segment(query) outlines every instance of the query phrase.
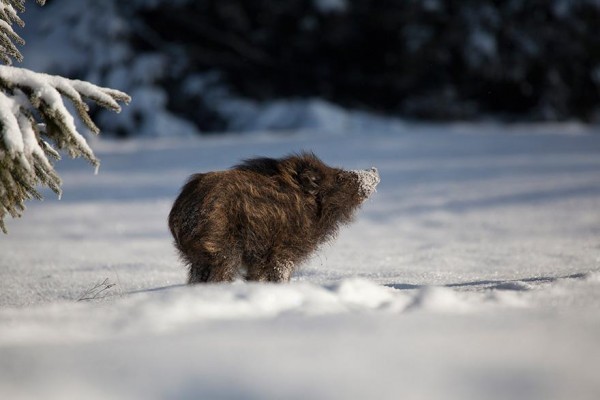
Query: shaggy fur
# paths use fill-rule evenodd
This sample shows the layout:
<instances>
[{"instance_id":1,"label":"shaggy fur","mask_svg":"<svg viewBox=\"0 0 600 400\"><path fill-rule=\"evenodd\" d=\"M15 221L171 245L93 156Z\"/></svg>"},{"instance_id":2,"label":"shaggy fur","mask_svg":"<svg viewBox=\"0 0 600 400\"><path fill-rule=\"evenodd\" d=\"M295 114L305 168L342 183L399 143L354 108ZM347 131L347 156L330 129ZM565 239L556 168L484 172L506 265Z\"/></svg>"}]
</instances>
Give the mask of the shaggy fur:
<instances>
[{"instance_id":1,"label":"shaggy fur","mask_svg":"<svg viewBox=\"0 0 600 400\"><path fill-rule=\"evenodd\" d=\"M189 266L189 283L229 281L239 278L255 281L288 281L295 268L323 243L335 236L339 226L350 222L354 212L374 190L380 179L375 168L365 171L348 171L327 166L312 153L304 153L280 159L260 158L247 160L229 170L192 175L174 204L169 216L169 227L182 258Z\"/></svg>"}]
</instances>

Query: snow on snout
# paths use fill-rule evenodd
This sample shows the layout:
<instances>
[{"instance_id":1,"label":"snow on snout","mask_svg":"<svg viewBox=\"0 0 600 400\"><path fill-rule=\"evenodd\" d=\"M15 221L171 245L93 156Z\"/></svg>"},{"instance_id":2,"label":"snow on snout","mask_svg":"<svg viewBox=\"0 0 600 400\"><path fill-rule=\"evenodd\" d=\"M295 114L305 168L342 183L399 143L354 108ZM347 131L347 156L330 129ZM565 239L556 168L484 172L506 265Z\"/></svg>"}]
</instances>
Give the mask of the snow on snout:
<instances>
[{"instance_id":1,"label":"snow on snout","mask_svg":"<svg viewBox=\"0 0 600 400\"><path fill-rule=\"evenodd\" d=\"M351 170L350 172L357 175L360 187L361 194L366 198L376 191L376 187L380 180L378 170L374 167L367 170Z\"/></svg>"}]
</instances>

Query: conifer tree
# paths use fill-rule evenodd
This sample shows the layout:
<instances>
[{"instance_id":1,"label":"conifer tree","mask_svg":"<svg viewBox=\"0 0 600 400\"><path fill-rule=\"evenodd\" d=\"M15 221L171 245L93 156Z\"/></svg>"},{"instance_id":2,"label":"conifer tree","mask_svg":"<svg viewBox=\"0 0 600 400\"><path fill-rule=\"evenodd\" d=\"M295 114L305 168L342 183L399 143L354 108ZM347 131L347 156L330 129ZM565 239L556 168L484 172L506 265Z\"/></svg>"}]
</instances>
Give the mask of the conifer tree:
<instances>
[{"instance_id":1,"label":"conifer tree","mask_svg":"<svg viewBox=\"0 0 600 400\"><path fill-rule=\"evenodd\" d=\"M61 197L61 181L52 164L51 159L60 159L57 149L65 150L71 157L83 157L98 169L99 162L83 136L78 132L74 118L64 104L65 97L72 103L80 119L91 132L98 134L100 130L91 119L86 100L120 113L120 102L129 103L130 97L121 91L97 86L88 82L34 72L28 69L12 67L12 59L19 61L24 59L15 44L24 45L24 40L12 29L15 24L23 28L24 23L18 14L25 12L25 0L0 0L0 60L4 65L0 65L0 228L5 234L4 216L20 217L25 208L24 201L31 198L42 199L35 186L41 184L50 188ZM36 0L37 4L44 5L45 0Z\"/></svg>"}]
</instances>

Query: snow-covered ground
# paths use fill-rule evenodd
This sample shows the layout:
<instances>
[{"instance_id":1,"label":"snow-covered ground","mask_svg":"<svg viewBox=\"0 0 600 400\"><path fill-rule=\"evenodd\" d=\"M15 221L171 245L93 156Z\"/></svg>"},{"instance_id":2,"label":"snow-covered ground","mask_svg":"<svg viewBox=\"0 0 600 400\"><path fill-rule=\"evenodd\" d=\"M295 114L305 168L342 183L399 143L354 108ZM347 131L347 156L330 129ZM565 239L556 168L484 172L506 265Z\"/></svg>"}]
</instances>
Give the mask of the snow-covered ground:
<instances>
[{"instance_id":1,"label":"snow-covered ground","mask_svg":"<svg viewBox=\"0 0 600 400\"><path fill-rule=\"evenodd\" d=\"M45 202L30 202L22 220L7 220L9 235L0 238L0 399L134 398L165 399L598 399L600 390L600 131L576 125L417 125L396 123L393 130L369 131L368 125L343 136L314 130L171 140L96 141L91 144L102 163L98 176L82 160L63 160L56 165L64 180L64 196L59 202L48 192ZM241 283L185 287L186 272L176 257L166 223L169 208L182 183L191 172L226 168L253 155L278 156L302 149L314 150L327 163L353 169L377 166L382 178L376 194L365 204L355 223L342 230L338 239L311 259L287 285Z\"/></svg>"}]
</instances>

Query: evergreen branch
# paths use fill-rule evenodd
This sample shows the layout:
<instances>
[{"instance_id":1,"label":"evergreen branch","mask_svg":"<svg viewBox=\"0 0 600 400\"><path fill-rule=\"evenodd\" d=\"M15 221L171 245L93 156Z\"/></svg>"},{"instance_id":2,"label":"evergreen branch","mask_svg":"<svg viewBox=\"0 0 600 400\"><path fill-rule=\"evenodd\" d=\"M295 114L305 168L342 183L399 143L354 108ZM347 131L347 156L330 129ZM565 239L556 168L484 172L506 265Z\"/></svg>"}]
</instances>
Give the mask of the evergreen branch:
<instances>
[{"instance_id":1,"label":"evergreen branch","mask_svg":"<svg viewBox=\"0 0 600 400\"><path fill-rule=\"evenodd\" d=\"M7 39L16 41L18 44L23 45L25 44L25 41L14 31L10 22L10 19L0 18L0 32L4 35L5 35Z\"/></svg>"},{"instance_id":2,"label":"evergreen branch","mask_svg":"<svg viewBox=\"0 0 600 400\"><path fill-rule=\"evenodd\" d=\"M19 217L25 208L24 201L31 198L42 199L42 195L34 188L39 182L48 186L54 191L60 193L60 179L47 159L44 151L37 140L35 127L33 118L27 109L22 108L23 100L27 98L21 91L15 91L12 95L2 92L0 94L0 120L2 140L0 144L0 229L6 233L6 229L2 220L7 213L14 217Z\"/></svg>"},{"instance_id":3,"label":"evergreen branch","mask_svg":"<svg viewBox=\"0 0 600 400\"><path fill-rule=\"evenodd\" d=\"M20 12L25 12L25 0L1 0L1 1L5 6L9 5L15 8ZM46 0L36 0L37 3L42 6L45 4Z\"/></svg>"},{"instance_id":4,"label":"evergreen branch","mask_svg":"<svg viewBox=\"0 0 600 400\"><path fill-rule=\"evenodd\" d=\"M0 20L0 57L5 64L9 65L13 63L10 57L14 58L20 62L23 60L23 56L13 43L12 40L16 41L20 44L24 44L24 41L10 29L11 30L6 29L7 25L10 28L6 22Z\"/></svg>"},{"instance_id":5,"label":"evergreen branch","mask_svg":"<svg viewBox=\"0 0 600 400\"><path fill-rule=\"evenodd\" d=\"M0 0L0 61L7 65L12 65L12 57L20 62L24 59L22 55L13 42L15 42L20 45L24 45L25 41L13 30L12 26L14 22L21 27L25 25L23 20L19 17L17 13L25 12L25 0ZM46 0L35 0L38 4L43 6Z\"/></svg>"},{"instance_id":6,"label":"evergreen branch","mask_svg":"<svg viewBox=\"0 0 600 400\"><path fill-rule=\"evenodd\" d=\"M83 157L98 168L99 162L85 139L78 131L73 117L65 106L63 98L68 98L74 105L82 122L95 133L100 132L89 115L89 108L83 99L90 99L101 105L118 112L122 109L118 101L128 102L132 99L127 94L113 89L99 87L88 82L70 79L7 66L0 66L0 229L7 232L2 221L6 213L18 218L24 209L24 201L33 198L42 199L35 187L40 183L48 187L60 196L61 192L61 182L48 157L59 159L59 154L44 138L51 139L56 147L67 151L71 157Z\"/></svg>"},{"instance_id":7,"label":"evergreen branch","mask_svg":"<svg viewBox=\"0 0 600 400\"><path fill-rule=\"evenodd\" d=\"M64 90L63 88L57 88L58 91L64 96L70 99L74 106L80 118L84 123L94 134L98 134L100 130L93 121L89 115L89 107L82 99L79 93L75 91Z\"/></svg>"},{"instance_id":8,"label":"evergreen branch","mask_svg":"<svg viewBox=\"0 0 600 400\"><path fill-rule=\"evenodd\" d=\"M20 26L20 27L24 27L24 22L18 15L14 8L11 4L0 3L0 19L5 21L12 25L13 22Z\"/></svg>"},{"instance_id":9,"label":"evergreen branch","mask_svg":"<svg viewBox=\"0 0 600 400\"><path fill-rule=\"evenodd\" d=\"M122 110L117 101L121 101L128 105L131 100L131 97L125 93L114 89L97 86L85 81L75 80L68 80L59 76L59 78L69 82L69 84L83 96L95 102L99 105L112 110L118 113Z\"/></svg>"},{"instance_id":10,"label":"evergreen branch","mask_svg":"<svg viewBox=\"0 0 600 400\"><path fill-rule=\"evenodd\" d=\"M2 3L6 5L11 5L17 9L19 13L20 12L25 12L25 8L24 3L25 5L25 0L2 0Z\"/></svg>"}]
</instances>

